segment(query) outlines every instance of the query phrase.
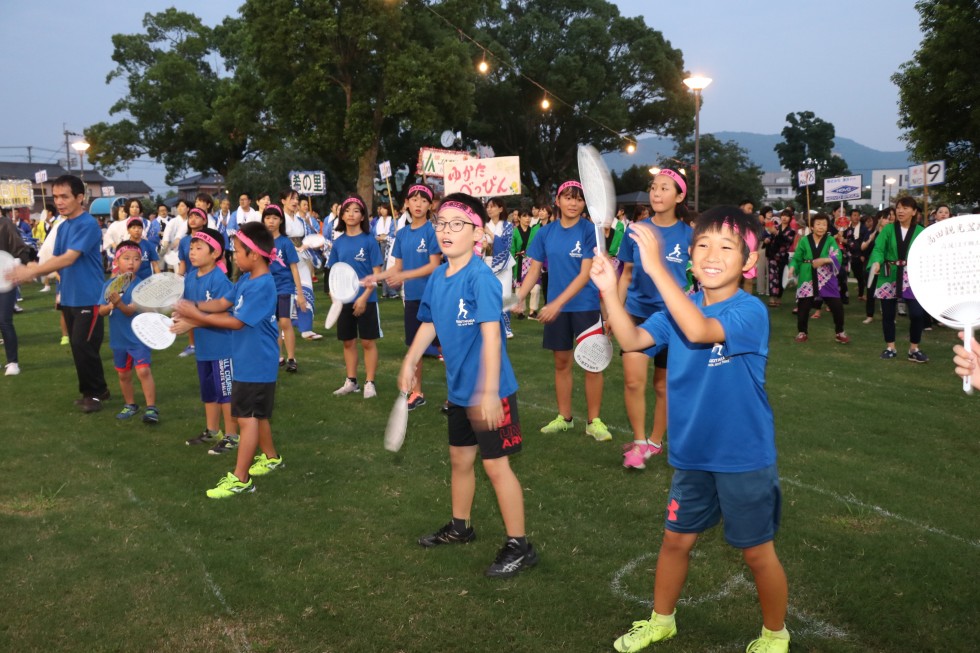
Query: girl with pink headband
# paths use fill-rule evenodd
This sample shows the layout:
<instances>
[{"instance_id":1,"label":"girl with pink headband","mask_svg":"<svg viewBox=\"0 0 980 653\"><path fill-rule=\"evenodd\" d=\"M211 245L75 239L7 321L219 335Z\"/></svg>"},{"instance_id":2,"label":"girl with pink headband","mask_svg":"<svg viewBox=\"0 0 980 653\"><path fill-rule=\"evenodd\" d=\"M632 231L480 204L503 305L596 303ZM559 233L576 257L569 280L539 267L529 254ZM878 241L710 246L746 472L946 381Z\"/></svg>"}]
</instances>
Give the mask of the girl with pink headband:
<instances>
[{"instance_id":1,"label":"girl with pink headband","mask_svg":"<svg viewBox=\"0 0 980 653\"><path fill-rule=\"evenodd\" d=\"M635 223L627 230L617 256L623 264L622 274L619 279L618 295L635 324L641 324L652 315L665 310L663 296L641 264L640 253L636 243L630 236L638 224L651 228L659 235L664 246L664 263L679 288L687 287L687 270L690 260L692 230L685 220L687 213L685 205L687 184L684 174L664 167L652 178L649 190L649 198L653 216ZM624 352L622 356L626 413L633 433L633 441L624 447L623 467L634 469L644 469L646 460L661 453L663 441L667 428L667 350L663 349L653 358L654 366L653 385L655 396L653 424L648 436L645 425L647 376L650 357L642 352Z\"/></svg>"},{"instance_id":2,"label":"girl with pink headband","mask_svg":"<svg viewBox=\"0 0 980 653\"><path fill-rule=\"evenodd\" d=\"M598 291L588 277L597 241L593 225L581 217L586 207L582 186L578 181L571 180L560 185L556 196L557 219L541 228L527 250L527 256L532 262L519 291L516 310L523 310L524 301L540 277L544 263L548 268L547 302L538 313L538 320L544 324L543 347L552 351L555 369L555 385L558 414L552 421L540 429L542 433L560 433L570 431L574 426L572 410L573 376L573 350L577 336L601 320ZM602 372L585 372L585 389L587 412L586 434L599 441L608 441L612 437L599 415L601 407L604 378Z\"/></svg>"},{"instance_id":3,"label":"girl with pink headband","mask_svg":"<svg viewBox=\"0 0 980 653\"><path fill-rule=\"evenodd\" d=\"M270 271L275 283L277 296L276 317L279 327L279 345L285 347L285 357L280 356L279 363L285 366L286 372L295 373L298 369L295 353L296 335L291 319L294 303L298 311L305 311L307 307L305 296L301 290L301 282L299 270L299 257L296 249L290 238L283 234L283 211L281 207L271 204L264 209L262 217L263 223L274 239L274 247L273 256L270 262Z\"/></svg>"},{"instance_id":4,"label":"girl with pink headband","mask_svg":"<svg viewBox=\"0 0 980 653\"><path fill-rule=\"evenodd\" d=\"M375 341L382 336L377 302L376 285L368 283L354 302L344 304L337 322L337 338L343 342L346 373L345 383L332 394L341 396L362 391L357 379L358 356L357 342L360 338L365 364L365 383L363 389L363 398L368 399L378 396L375 381L378 363L378 352ZM383 262L377 243L370 235L370 223L365 203L358 195L350 195L341 205L339 218L343 226L343 232L334 242L327 264L328 268L339 263L350 265L357 273L358 278L362 279L380 274Z\"/></svg>"},{"instance_id":5,"label":"girl with pink headband","mask_svg":"<svg viewBox=\"0 0 980 653\"><path fill-rule=\"evenodd\" d=\"M208 226L208 213L200 206L190 209L187 215L187 233L181 238L177 248L179 261L177 273L181 276L186 276L189 269L194 273L189 257L191 234L195 233ZM194 355L196 351L194 331L192 330L188 332L189 343L178 357L186 357ZM205 204L205 200L199 197L197 201L201 205Z\"/></svg>"}]
</instances>

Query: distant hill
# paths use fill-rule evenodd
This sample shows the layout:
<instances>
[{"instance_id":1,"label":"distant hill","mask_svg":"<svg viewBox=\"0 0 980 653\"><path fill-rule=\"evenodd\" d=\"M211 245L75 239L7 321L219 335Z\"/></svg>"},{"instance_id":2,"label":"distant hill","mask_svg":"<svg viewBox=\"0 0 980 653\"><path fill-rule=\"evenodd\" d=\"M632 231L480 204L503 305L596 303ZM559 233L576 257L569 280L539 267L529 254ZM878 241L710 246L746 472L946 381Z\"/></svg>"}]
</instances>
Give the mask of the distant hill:
<instances>
[{"instance_id":1,"label":"distant hill","mask_svg":"<svg viewBox=\"0 0 980 653\"><path fill-rule=\"evenodd\" d=\"M873 149L847 138L836 137L834 150L844 158L853 173L868 176L873 169L886 169L907 167L910 163L907 152L903 151L886 152ZM781 167L773 146L783 141L781 135L776 134L768 135L743 132L718 132L712 135L722 141L734 141L747 151L750 159L765 171L778 171ZM638 138L637 151L633 155L617 152L605 154L604 159L611 169L618 172L636 164L656 163L675 152L675 142L671 139L655 136Z\"/></svg>"}]
</instances>

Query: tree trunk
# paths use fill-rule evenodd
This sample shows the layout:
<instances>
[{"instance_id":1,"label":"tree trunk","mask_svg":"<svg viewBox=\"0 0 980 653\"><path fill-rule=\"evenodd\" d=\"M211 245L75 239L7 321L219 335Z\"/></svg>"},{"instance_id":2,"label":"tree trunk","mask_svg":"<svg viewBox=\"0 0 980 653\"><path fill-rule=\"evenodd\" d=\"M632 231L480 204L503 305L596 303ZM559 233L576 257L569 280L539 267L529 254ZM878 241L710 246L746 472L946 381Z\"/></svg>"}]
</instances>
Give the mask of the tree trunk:
<instances>
[{"instance_id":1,"label":"tree trunk","mask_svg":"<svg viewBox=\"0 0 980 653\"><path fill-rule=\"evenodd\" d=\"M376 170L377 158L379 147L379 142L377 137L365 151L361 153L358 159L358 169L357 192L364 200L367 206L369 215L373 214L373 202L375 193L374 188L374 179Z\"/></svg>"}]
</instances>

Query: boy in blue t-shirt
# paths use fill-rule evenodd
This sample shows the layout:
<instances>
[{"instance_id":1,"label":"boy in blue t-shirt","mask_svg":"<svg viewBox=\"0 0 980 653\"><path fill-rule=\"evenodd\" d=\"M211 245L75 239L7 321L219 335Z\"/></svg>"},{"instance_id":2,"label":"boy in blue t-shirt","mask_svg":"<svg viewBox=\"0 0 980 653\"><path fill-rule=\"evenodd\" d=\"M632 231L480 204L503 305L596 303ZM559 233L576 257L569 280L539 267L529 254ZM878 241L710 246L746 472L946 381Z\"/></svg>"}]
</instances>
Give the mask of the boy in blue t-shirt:
<instances>
[{"instance_id":1,"label":"boy in blue t-shirt","mask_svg":"<svg viewBox=\"0 0 980 653\"><path fill-rule=\"evenodd\" d=\"M517 382L508 358L503 334L502 301L499 282L480 257L474 256L474 245L483 240L483 226L489 218L479 200L458 192L443 199L435 226L439 245L448 262L435 269L425 289L417 317L422 323L402 364L398 387L407 394L415 383L417 363L438 333L443 344L449 396L448 422L451 468L452 520L437 531L418 540L422 547L471 542L476 534L469 522L475 490L475 461L478 453L496 494L508 539L485 574L491 577L510 577L537 563L537 553L526 537L522 488L509 463L508 456L521 450L522 442L517 403Z\"/></svg>"},{"instance_id":2,"label":"boy in blue t-shirt","mask_svg":"<svg viewBox=\"0 0 980 653\"><path fill-rule=\"evenodd\" d=\"M762 635L747 647L747 653L788 652L790 635L785 628L788 586L773 543L780 519L781 495L777 468L773 417L764 386L769 333L766 309L759 300L740 290L742 274L756 266L757 221L736 207L717 207L701 215L695 222L691 258L693 272L703 290L688 298L664 264L662 246L653 230L639 226L631 235L638 247L643 266L659 290L668 312L657 312L640 326L635 325L618 297L616 275L610 262L602 255L593 262L591 276L606 303L609 325L625 351L644 351L651 357L666 345L668 349L668 392L672 406L684 409L669 411L668 424L672 444L667 458L675 470L666 512L665 532L656 568L653 612L649 620L634 622L633 628L614 642L616 651L632 653L676 635L675 608L685 580L690 553L700 534L723 520L725 539L740 550L755 579L763 618Z\"/></svg>"},{"instance_id":3,"label":"boy in blue t-shirt","mask_svg":"<svg viewBox=\"0 0 980 653\"><path fill-rule=\"evenodd\" d=\"M558 409L558 416L539 430L543 433L567 432L573 428L572 403L573 379L572 375L573 353L576 337L601 320L598 292L588 277L596 244L594 225L581 217L585 208L585 201L581 184L576 181L568 181L559 186L556 201L560 218L541 228L527 250L527 256L532 262L518 293L517 311L522 311L525 299L539 280L543 265L547 264L548 274L547 302L538 313L538 321L544 323L543 348L553 350L555 369L555 386ZM602 372L585 372L585 383L588 420L585 432L598 441L609 441L612 436L599 416L601 406L604 378Z\"/></svg>"},{"instance_id":4,"label":"boy in blue t-shirt","mask_svg":"<svg viewBox=\"0 0 980 653\"><path fill-rule=\"evenodd\" d=\"M136 281L141 281L147 278L153 274L159 273L159 256L154 246L148 240L143 238L144 228L143 220L140 216L132 217L127 220L127 230L129 234L129 239L140 247L141 253L141 263L135 275Z\"/></svg>"},{"instance_id":5,"label":"boy in blue t-shirt","mask_svg":"<svg viewBox=\"0 0 980 653\"><path fill-rule=\"evenodd\" d=\"M208 215L202 208L194 207L187 214L187 233L180 239L177 249L179 261L177 272L180 276L186 277L189 267L193 267L189 257L191 234L195 233L208 226ZM195 354L195 336L192 329L188 334L188 345L178 356L187 357Z\"/></svg>"},{"instance_id":6,"label":"boy in blue t-shirt","mask_svg":"<svg viewBox=\"0 0 980 653\"><path fill-rule=\"evenodd\" d=\"M151 351L133 334L132 321L138 310L132 303L132 291L136 284L135 278L123 291L106 294L117 276L128 273L136 273L141 261L141 249L137 242L124 241L116 248L113 265L113 277L104 283L101 296L109 303L99 305L99 316L109 316L110 338L110 347L113 351L114 365L118 375L121 392L125 403L123 408L115 417L120 420L126 420L136 415L141 408L135 403L135 393L132 379L134 366L140 382L147 406L142 419L144 423L155 424L159 422L159 413L156 405L155 384L150 367L151 361Z\"/></svg>"},{"instance_id":7,"label":"boy in blue t-shirt","mask_svg":"<svg viewBox=\"0 0 980 653\"><path fill-rule=\"evenodd\" d=\"M205 444L217 441L207 452L218 456L238 446L238 426L231 414L232 368L232 332L226 328L204 327L196 330L197 342L195 354L202 402L205 408L206 427L200 434L185 441L187 445ZM227 276L223 256L222 237L219 231L207 227L191 234L189 259L195 271L185 277L184 298L191 302L205 302L230 295L234 287ZM224 432L219 428L222 416L224 420Z\"/></svg>"},{"instance_id":8,"label":"boy in blue t-shirt","mask_svg":"<svg viewBox=\"0 0 980 653\"><path fill-rule=\"evenodd\" d=\"M272 437L270 421L273 412L278 365L278 358L275 285L269 272L274 246L273 238L263 225L254 222L241 225L235 237L235 262L243 273L229 296L202 302L181 301L176 309L174 331L180 333L198 325L232 329L232 352L233 374L231 410L239 425L240 439L235 470L222 477L215 488L206 491L209 498L226 498L254 490L253 477L267 474L283 466L283 459L277 452Z\"/></svg>"},{"instance_id":9,"label":"boy in blue t-shirt","mask_svg":"<svg viewBox=\"0 0 980 653\"><path fill-rule=\"evenodd\" d=\"M275 282L277 298L276 313L281 340L285 347L286 355L284 359L280 356L280 364L284 364L287 372L294 373L299 369L295 357L295 331L291 320L294 299L300 311L307 311L305 295L297 290L301 285L298 266L299 258L297 251L291 240L281 233L281 228L284 218L282 209L278 205L270 204L262 212L262 221L274 239L274 257L270 264L270 271Z\"/></svg>"},{"instance_id":10,"label":"boy in blue t-shirt","mask_svg":"<svg viewBox=\"0 0 980 653\"><path fill-rule=\"evenodd\" d=\"M412 223L398 230L391 253L394 262L391 268L364 281L386 281L392 289L404 285L404 325L406 346L411 346L421 324L418 313L424 291L431 274L440 265L442 257L435 231L429 219L433 193L427 185L417 184L409 187L406 202ZM422 406L426 403L422 388L423 364L421 358L417 365L415 381L408 399L409 411ZM433 344L439 345L437 338Z\"/></svg>"}]
</instances>

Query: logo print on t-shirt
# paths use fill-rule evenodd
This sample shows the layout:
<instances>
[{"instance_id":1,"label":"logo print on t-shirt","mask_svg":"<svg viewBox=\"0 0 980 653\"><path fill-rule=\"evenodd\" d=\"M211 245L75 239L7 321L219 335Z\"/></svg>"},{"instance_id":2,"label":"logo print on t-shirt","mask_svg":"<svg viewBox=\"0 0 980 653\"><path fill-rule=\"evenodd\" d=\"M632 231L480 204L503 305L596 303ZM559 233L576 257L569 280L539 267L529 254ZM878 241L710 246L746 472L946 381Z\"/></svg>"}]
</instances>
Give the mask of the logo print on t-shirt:
<instances>
[{"instance_id":1,"label":"logo print on t-shirt","mask_svg":"<svg viewBox=\"0 0 980 653\"><path fill-rule=\"evenodd\" d=\"M366 256L364 248L362 247L354 258L354 260L364 262L362 261L366 261Z\"/></svg>"},{"instance_id":2,"label":"logo print on t-shirt","mask_svg":"<svg viewBox=\"0 0 980 653\"><path fill-rule=\"evenodd\" d=\"M569 256L572 257L581 258L582 254L581 241L576 241L575 247L569 252Z\"/></svg>"},{"instance_id":3,"label":"logo print on t-shirt","mask_svg":"<svg viewBox=\"0 0 980 653\"><path fill-rule=\"evenodd\" d=\"M723 355L723 343L715 343L711 350L712 357L708 360L708 367L715 367L730 362L730 358Z\"/></svg>"},{"instance_id":4,"label":"logo print on t-shirt","mask_svg":"<svg viewBox=\"0 0 980 653\"><path fill-rule=\"evenodd\" d=\"M419 253L425 253L427 250L426 242L424 238L421 238L420 243L418 246L416 251Z\"/></svg>"},{"instance_id":5,"label":"logo print on t-shirt","mask_svg":"<svg viewBox=\"0 0 980 653\"><path fill-rule=\"evenodd\" d=\"M459 301L459 311L456 319L464 319L468 318L468 312L465 306L465 301L461 298Z\"/></svg>"},{"instance_id":6,"label":"logo print on t-shirt","mask_svg":"<svg viewBox=\"0 0 980 653\"><path fill-rule=\"evenodd\" d=\"M680 243L676 243L672 251L665 256L666 260L675 263L682 263L682 256L681 247Z\"/></svg>"},{"instance_id":7,"label":"logo print on t-shirt","mask_svg":"<svg viewBox=\"0 0 980 653\"><path fill-rule=\"evenodd\" d=\"M235 312L238 312L243 307L244 299L244 295L240 295L237 303L234 309Z\"/></svg>"}]
</instances>

